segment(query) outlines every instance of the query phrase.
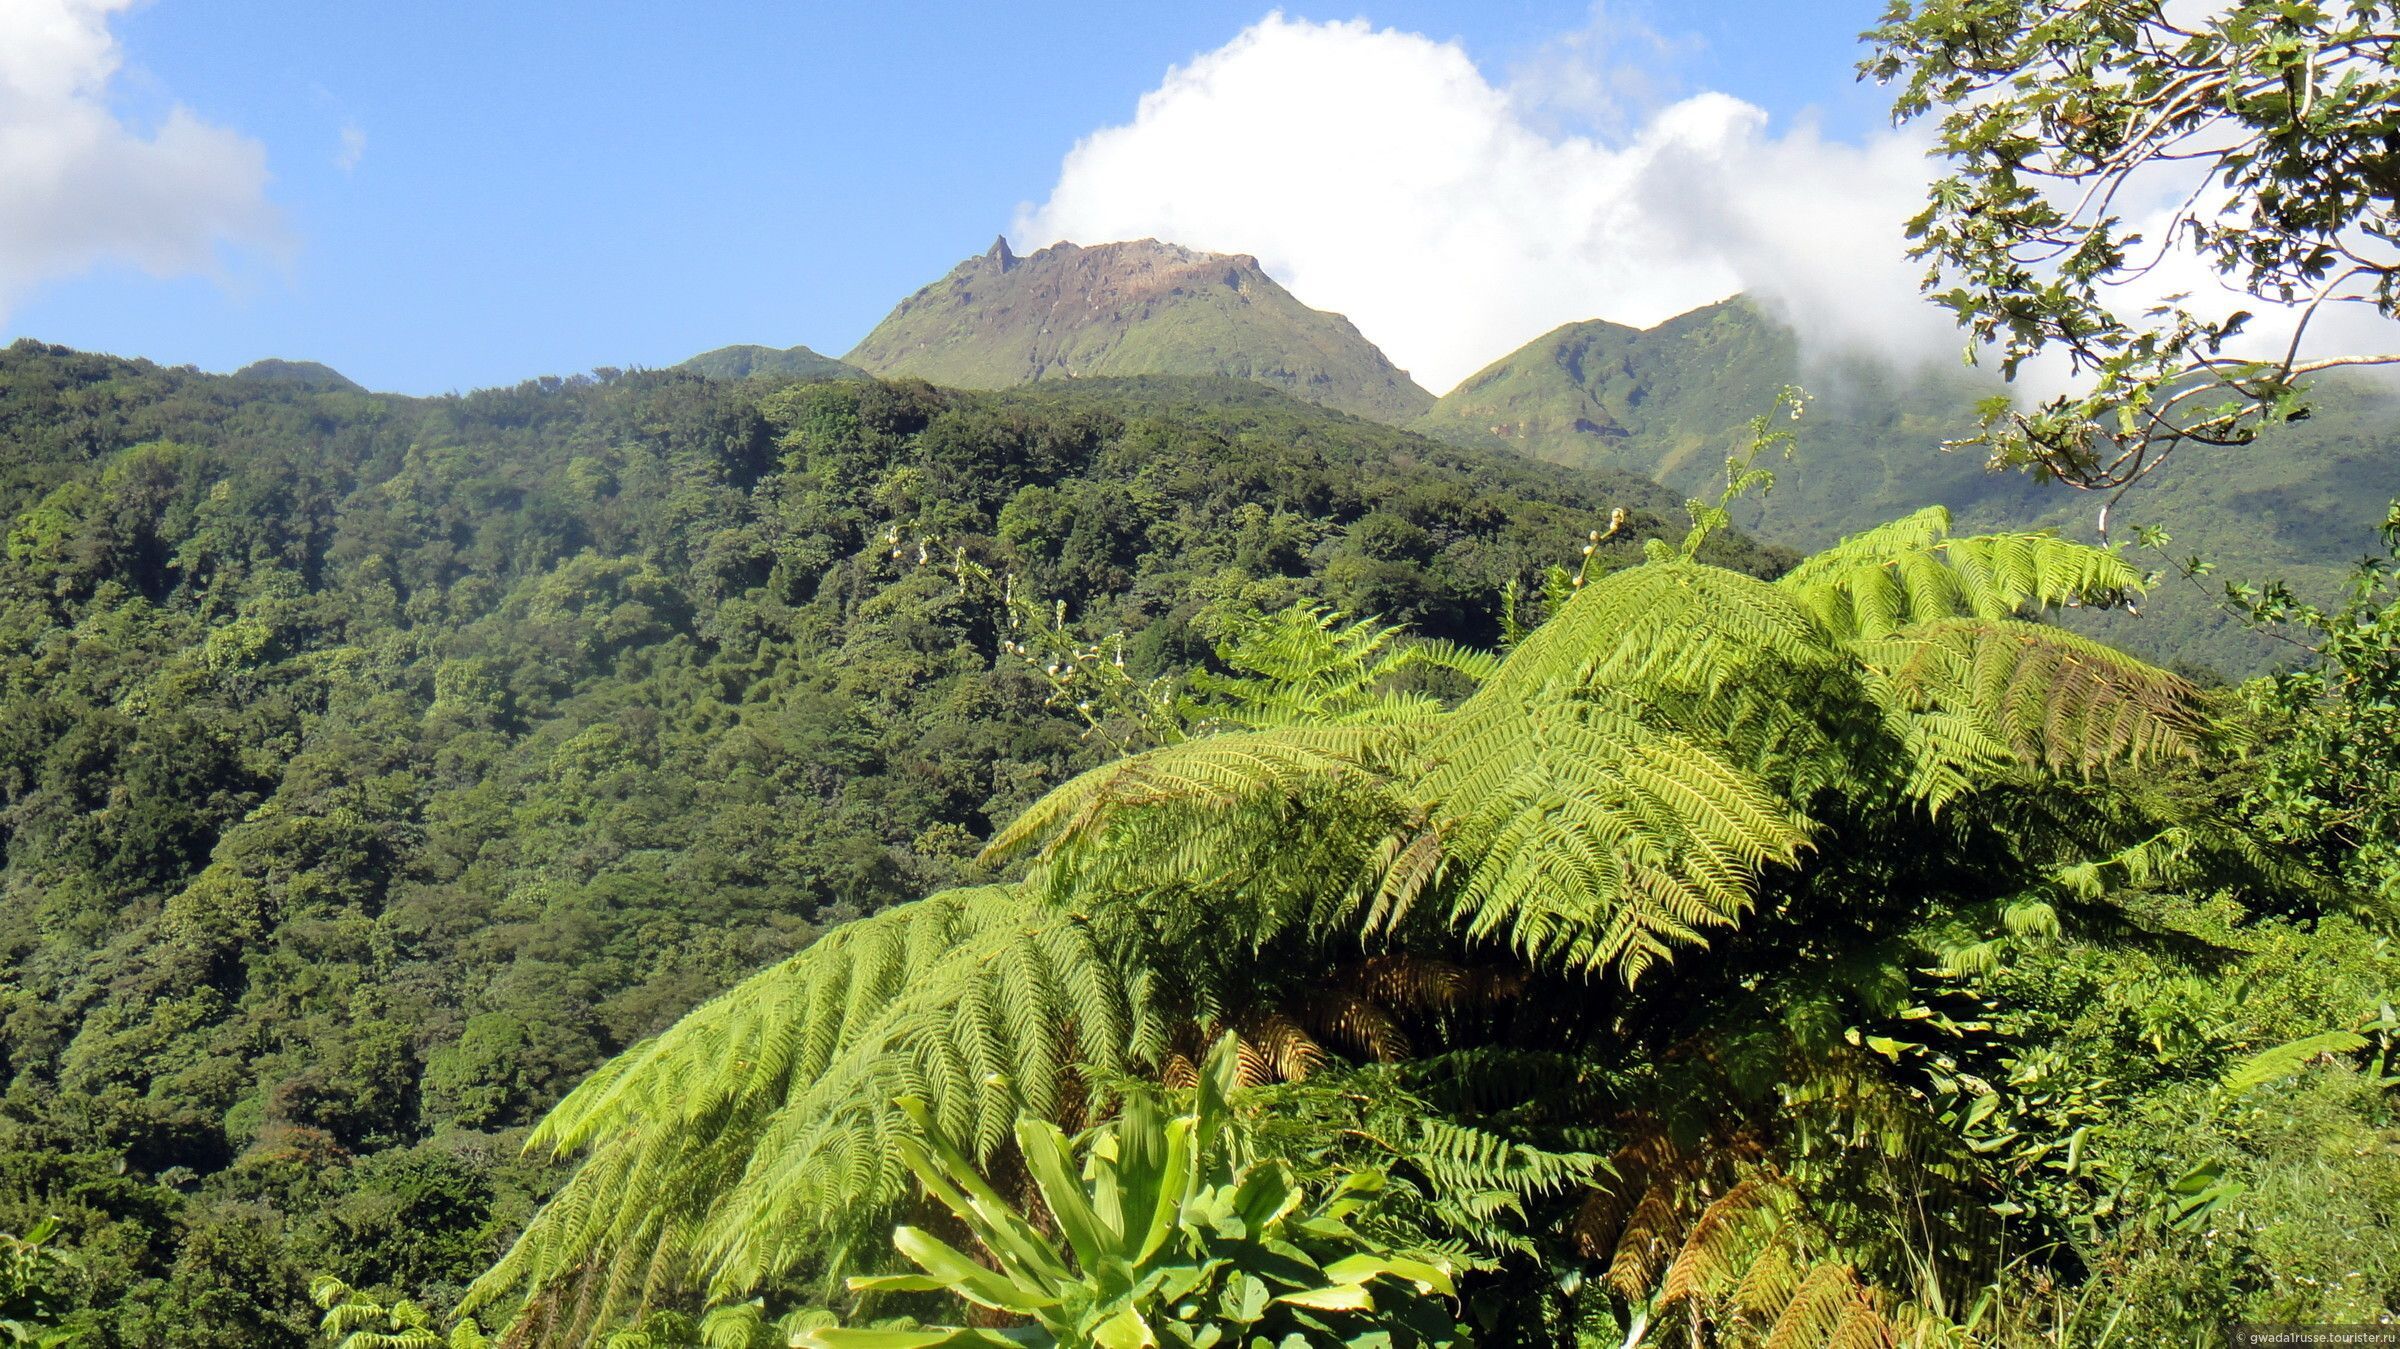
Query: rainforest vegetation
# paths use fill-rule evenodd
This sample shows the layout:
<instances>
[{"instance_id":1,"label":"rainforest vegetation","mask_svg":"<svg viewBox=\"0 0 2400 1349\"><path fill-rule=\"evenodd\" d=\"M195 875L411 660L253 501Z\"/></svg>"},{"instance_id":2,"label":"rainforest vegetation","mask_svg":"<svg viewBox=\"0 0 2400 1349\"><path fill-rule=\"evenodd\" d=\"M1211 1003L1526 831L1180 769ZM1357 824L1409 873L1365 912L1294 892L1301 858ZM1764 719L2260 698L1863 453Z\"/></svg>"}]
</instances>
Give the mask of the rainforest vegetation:
<instances>
[{"instance_id":1,"label":"rainforest vegetation","mask_svg":"<svg viewBox=\"0 0 2400 1349\"><path fill-rule=\"evenodd\" d=\"M34 1345L934 1349L939 1346L2214 1346L2232 1326L2391 1323L2400 1309L2400 513L2347 489L2386 462L2377 397L2310 377L2389 356L2244 358L2241 321L2118 303L2135 239L2105 207L2122 174L2198 163L2223 187L2173 223L2237 290L2394 315L2391 18L2382 5L1895 5L1867 62L1955 167L1912 228L1939 299L2004 365L2064 358L2068 393L1989 405L1974 441L2039 492L2205 481L2174 500L2229 501L2318 452L2379 551L2301 587L1924 505L1801 555L1738 531L1810 450L1803 395L1693 400L1733 452L1675 480L1533 463L1477 438L1526 438L1476 409L1453 446L1227 378L1084 379L966 393L767 348L430 400L375 394L306 361L218 376L19 341L0 360L0 1335ZM2246 683L2120 650L2158 586L2178 587L2281 653ZM1525 416L1588 399L1633 435L1639 383L1552 380L1541 357L1476 386ZM1583 326L1550 345L1592 352L1655 336ZM1754 384L1691 348L1692 391ZM1759 331L1736 306L1660 337ZM2289 435L2323 405L2356 417L2337 437ZM2099 218L2045 196L2093 187Z\"/></svg>"},{"instance_id":2,"label":"rainforest vegetation","mask_svg":"<svg viewBox=\"0 0 2400 1349\"><path fill-rule=\"evenodd\" d=\"M703 1295L710 1341L867 1346L1010 1343L988 1330L845 1329L829 1318L942 1317L951 1299L1032 1318L1060 1343L1250 1343L1271 1310L1301 1320L1263 1343L1794 1343L2204 1343L2232 1319L2337 1324L2387 1315L2395 1278L2390 871L2347 783L2389 771L2333 719L2389 713L2321 694L2389 677L2393 650L2376 569L2365 605L2331 617L2340 667L2223 697L2037 620L2050 607L2122 603L2143 580L2113 554L2040 535L1956 537L1936 510L1854 538L1767 581L1697 559L1720 509L1625 566L1585 568L1556 612L1498 653L1421 643L1297 606L1248 626L1145 750L1079 774L999 831L983 855L1023 879L935 894L835 932L589 1078L534 1130L533 1147L583 1164L465 1303L520 1338L575 1343L628 1319L672 1343ZM1243 1263L1313 1183L1342 1207L1308 1235L1347 1246L1280 1291ZM1183 1137L1135 1146L1114 1131L1148 1128L1150 1076L1199 1088ZM1066 1146L1047 1121L1097 1126L1078 1195ZM1078 1266L1008 1206L1030 1184ZM1457 1316L1423 1324L1421 1298L1456 1288ZM936 1233L978 1237L988 1270Z\"/></svg>"},{"instance_id":3,"label":"rainforest vegetation","mask_svg":"<svg viewBox=\"0 0 2400 1349\"><path fill-rule=\"evenodd\" d=\"M1500 592L1575 550L1618 507L1652 530L1673 502L1653 484L1502 464L1236 385L1198 382L969 396L914 385L718 383L688 373L614 374L420 402L320 382L214 377L21 343L0 353L0 513L9 522L0 574L1 941L0 1230L26 1235L49 1216L92 1344L304 1344L317 1322L305 1285L318 1270L445 1304L502 1251L557 1173L519 1155L526 1127L596 1065L830 926L993 873L975 858L992 829L1123 738L1094 732L1036 662L1009 654L999 586L960 592L957 551L1036 598L1071 598L1072 650L1123 630L1102 666L1144 679L1192 664L1222 616L1311 599L1479 644L1498 641ZM1729 541L1725 560L1763 573L1786 559Z\"/></svg>"},{"instance_id":4,"label":"rainforest vegetation","mask_svg":"<svg viewBox=\"0 0 2400 1349\"><path fill-rule=\"evenodd\" d=\"M2146 581L2118 555L2040 535L1960 536L1929 510L1804 561L1745 544L1718 505L1673 508L1651 484L1487 460L1231 383L1163 380L967 396L911 385L615 374L423 402L305 383L216 378L20 343L3 360L9 426L5 1202L28 1307L96 1344L429 1343L503 1336L539 1342L887 1344L847 1325L1010 1324L949 1287L1014 1310L1175 1321L1177 1304L1315 1342L1619 1343L1640 1326L2033 1341L2059 1323L2151 1339L2251 1319L2368 1320L2400 1279L2400 1156L2390 1141L2393 641L2379 566L2346 609L2298 614L2330 659L2244 689L2209 692L2042 621L2065 606L2121 605ZM1299 1224L1314 1275L1257 1256L1250 1223ZM1023 1287L966 1270L1017 1253Z\"/></svg>"}]
</instances>

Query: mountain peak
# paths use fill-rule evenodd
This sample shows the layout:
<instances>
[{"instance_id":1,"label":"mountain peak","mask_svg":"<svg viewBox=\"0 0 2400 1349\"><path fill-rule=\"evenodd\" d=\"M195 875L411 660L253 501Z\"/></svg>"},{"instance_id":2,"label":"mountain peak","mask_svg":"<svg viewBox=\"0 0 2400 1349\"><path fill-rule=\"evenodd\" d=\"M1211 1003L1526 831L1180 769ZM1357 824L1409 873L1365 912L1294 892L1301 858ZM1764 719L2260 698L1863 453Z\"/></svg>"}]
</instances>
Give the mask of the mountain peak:
<instances>
[{"instance_id":1,"label":"mountain peak","mask_svg":"<svg viewBox=\"0 0 2400 1349\"><path fill-rule=\"evenodd\" d=\"M1405 420L1429 408L1434 399L1398 369L1343 316L1308 308L1266 274L1254 255L1213 253L1151 238L1086 245L1062 241L1020 258L999 238L985 254L967 260L899 304L845 359L879 375L908 375L965 388L997 388L1048 378L1147 375L1233 376L1265 383L1308 401L1387 421Z\"/></svg>"}]
</instances>

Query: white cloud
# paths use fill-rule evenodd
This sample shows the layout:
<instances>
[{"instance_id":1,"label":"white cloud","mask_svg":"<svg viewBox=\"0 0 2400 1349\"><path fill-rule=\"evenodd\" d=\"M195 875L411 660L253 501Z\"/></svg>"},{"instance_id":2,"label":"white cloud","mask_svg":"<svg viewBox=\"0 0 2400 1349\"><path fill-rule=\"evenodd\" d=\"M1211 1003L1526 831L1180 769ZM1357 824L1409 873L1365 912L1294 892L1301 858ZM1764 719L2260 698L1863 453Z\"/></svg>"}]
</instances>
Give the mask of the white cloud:
<instances>
[{"instance_id":1,"label":"white cloud","mask_svg":"<svg viewBox=\"0 0 2400 1349\"><path fill-rule=\"evenodd\" d=\"M1251 253L1307 303L1347 314L1396 361L1437 392L1555 325L1596 316L1645 325L1743 290L1774 304L1816 342L1952 361L1960 344L1948 316L1918 298L1918 266L1905 261L1901 224L1920 204L1928 167L1915 134L1885 133L1860 146L1824 139L1808 126L1773 135L1762 109L1708 92L1646 109L1642 121L1607 141L1552 126L1559 97L1609 110L1627 105L1559 64L1575 46L1556 48L1506 86L1490 81L1458 45L1358 22L1312 23L1272 14L1221 48L1170 71L1126 125L1099 131L1072 148L1048 201L1022 211L1013 232L1023 247L1153 236L1205 249Z\"/></svg>"},{"instance_id":2,"label":"white cloud","mask_svg":"<svg viewBox=\"0 0 2400 1349\"><path fill-rule=\"evenodd\" d=\"M1681 92L1681 64L1705 48L1705 41L1695 34L1666 34L1638 17L1603 1L1594 4L1585 27L1552 37L1510 68L1505 84L1512 99L1530 125L1555 132L1575 124L1611 135L1625 134Z\"/></svg>"},{"instance_id":3,"label":"white cloud","mask_svg":"<svg viewBox=\"0 0 2400 1349\"><path fill-rule=\"evenodd\" d=\"M214 270L221 244L274 246L281 238L278 215L265 196L268 174L262 145L176 106L148 133L123 123L108 106L108 89L123 60L107 21L134 0L7 0L0 4L0 185L0 314L39 283L73 275L105 260L125 261L158 276Z\"/></svg>"},{"instance_id":4,"label":"white cloud","mask_svg":"<svg viewBox=\"0 0 2400 1349\"><path fill-rule=\"evenodd\" d=\"M367 136L364 130L354 123L344 122L339 131L340 148L333 161L335 167L346 173L355 169L362 160L367 144Z\"/></svg>"}]
</instances>

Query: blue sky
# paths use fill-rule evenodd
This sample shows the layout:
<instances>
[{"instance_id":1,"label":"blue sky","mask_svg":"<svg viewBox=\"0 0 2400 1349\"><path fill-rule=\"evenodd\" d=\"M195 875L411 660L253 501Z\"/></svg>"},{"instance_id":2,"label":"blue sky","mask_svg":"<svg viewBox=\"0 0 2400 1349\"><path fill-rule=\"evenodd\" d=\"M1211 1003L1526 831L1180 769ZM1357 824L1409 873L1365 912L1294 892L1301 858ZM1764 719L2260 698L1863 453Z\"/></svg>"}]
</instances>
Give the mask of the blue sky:
<instances>
[{"instance_id":1,"label":"blue sky","mask_svg":"<svg viewBox=\"0 0 2400 1349\"><path fill-rule=\"evenodd\" d=\"M1255 4L751 5L688 3L314 5L238 0L13 0L101 28L116 65L82 89L131 143L157 138L178 107L214 135L193 173L230 177L246 152L264 161L256 202L230 188L175 256L54 239L115 201L96 172L57 188L49 254L22 264L0 296L5 334L224 370L267 355L323 360L371 386L425 394L606 365L659 365L735 340L844 351L895 301L1005 230L1189 218L1144 199L1045 209L1079 140L1127 122L1170 69L1224 48L1269 13ZM1876 18L1876 3L1759 4L1394 3L1353 8L1285 7L1286 23L1365 19L1343 40L1392 29L1462 53L1497 90L1575 86L1581 95L1528 100L1528 122L1561 139L1636 140L1658 107L1714 90L1765 110L1769 139L1814 120L1829 141L1860 145L1883 133L1881 96L1854 83L1855 35ZM1304 238L1280 252L1242 242L1288 279L1324 276L1311 303L1361 299L1376 278L1311 261ZM1191 228L1280 238L1260 204ZM1394 276L1443 264L1439 245L1417 242L1379 262ZM1396 297L1380 322L1405 349L1412 313L1444 323L1438 297L1411 311ZM55 117L62 102L0 96L0 122ZM1585 307L1610 308L1609 281L1595 279ZM1631 311L1685 302L1680 293L1624 303ZM1549 315L1494 316L1497 335ZM1427 364L1463 360L1419 340ZM16 245L0 206L0 250ZM146 207L155 228L179 206Z\"/></svg>"}]
</instances>

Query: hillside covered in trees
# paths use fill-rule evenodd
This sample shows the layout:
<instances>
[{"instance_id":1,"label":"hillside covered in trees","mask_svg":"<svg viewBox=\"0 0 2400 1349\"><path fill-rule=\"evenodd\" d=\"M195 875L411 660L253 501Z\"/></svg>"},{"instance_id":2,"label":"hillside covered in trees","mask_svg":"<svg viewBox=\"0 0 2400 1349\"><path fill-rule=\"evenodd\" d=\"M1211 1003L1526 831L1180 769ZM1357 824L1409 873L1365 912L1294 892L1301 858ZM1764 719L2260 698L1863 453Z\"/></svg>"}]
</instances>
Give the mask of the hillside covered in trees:
<instances>
[{"instance_id":1,"label":"hillside covered in trees","mask_svg":"<svg viewBox=\"0 0 2400 1349\"><path fill-rule=\"evenodd\" d=\"M20 342L0 354L0 704L0 1075L0 1231L60 1217L91 1344L299 1345L315 1326L305 1280L319 1271L444 1302L499 1254L558 1176L518 1156L525 1128L595 1065L830 926L993 873L975 858L994 826L1110 751L1126 728L1092 729L1035 661L1009 655L1005 597L970 574L1013 575L1021 610L1069 600L1061 651L1102 640L1139 680L1204 661L1222 621L1305 598L1480 644L1499 640L1502 590L1518 582L1538 613L1540 577L1623 507L1633 522L1601 552L1624 558L1673 501L1646 481L1494 461L1227 381L1097 382L993 396L938 392L920 384L716 382L685 371L547 380L463 397L413 401L315 380L216 377ZM1762 573L1789 559L1734 542L1723 558Z\"/></svg>"},{"instance_id":2,"label":"hillside covered in trees","mask_svg":"<svg viewBox=\"0 0 2400 1349\"><path fill-rule=\"evenodd\" d=\"M980 389L1112 375L1236 376L1459 445L1650 478L1683 495L1714 492L1750 418L1790 384L1810 389L1809 435L1770 493L1741 503L1739 522L1760 539L1806 552L1930 503L1946 506L1966 527L2047 528L2094 542L2100 503L2012 471L1993 472L1983 452L1935 448L1973 433L1980 403L2005 389L1990 373L1960 370L1947 349L1910 364L1884 354L1806 349L1790 322L1738 294L1645 329L1594 319L1547 332L1431 400L1343 317L1306 309L1249 260L1142 241L1056 247L1019 259L1002 242L901 303L846 359L855 367ZM2142 558L2148 568L2204 558L2227 576L2282 580L2319 603L2337 596L2350 563L2373 547L2378 504L2400 494L2400 461L2390 433L2400 399L2378 376L2326 375L2307 419L2280 428L2270 453L2224 457L2207 471L2146 480L2112 507L2113 537L2132 544L2139 526L2164 527L2172 543ZM2091 627L2150 659L2234 679L2289 665L2291 648L2253 632L2215 599L2216 585L2160 589L2133 622L2122 612ZM842 368L818 356L729 347L686 363L708 374L831 375Z\"/></svg>"},{"instance_id":3,"label":"hillside covered in trees","mask_svg":"<svg viewBox=\"0 0 2400 1349\"><path fill-rule=\"evenodd\" d=\"M1944 453L1935 447L1971 433L1977 404L2004 387L1949 360L1905 370L1877 357L1805 352L1799 334L1755 302L1737 296L1646 329L1599 321L1568 325L1493 363L1447 394L1412 427L1462 444L1505 447L1552 462L1638 472L1684 492L1711 490L1748 417L1786 384L1804 383L1813 395L1805 445L1779 472L1774 493L1746 504L1739 518L1762 539L1812 549L1928 503L1942 503L1974 527L2047 527L2091 541L2102 499L2059 490L2017 471L1994 472L1974 447ZM2400 493L2400 398L2385 381L2326 376L2307 420L2283 427L2261 454L2224 456L2205 469L2146 480L2111 506L2114 537L2130 546L2140 525L2161 525L2173 538L2165 554L2133 551L2147 568L2204 556L2228 576L2283 579L2323 603L2338 595L2351 563L2372 548L2381 504ZM2254 633L2213 601L2214 586L2162 588L2134 622L2119 614L2095 629L2147 657L2241 677L2290 664L2291 649Z\"/></svg>"}]
</instances>

